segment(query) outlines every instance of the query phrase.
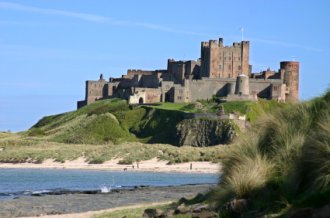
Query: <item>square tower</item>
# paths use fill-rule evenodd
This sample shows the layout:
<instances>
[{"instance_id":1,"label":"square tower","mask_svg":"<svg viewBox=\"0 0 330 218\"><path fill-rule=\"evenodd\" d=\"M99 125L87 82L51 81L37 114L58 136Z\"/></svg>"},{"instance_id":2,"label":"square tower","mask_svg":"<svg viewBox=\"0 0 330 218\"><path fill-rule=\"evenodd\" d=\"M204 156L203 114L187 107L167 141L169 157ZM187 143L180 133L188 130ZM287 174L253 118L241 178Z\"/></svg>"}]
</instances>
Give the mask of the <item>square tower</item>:
<instances>
[{"instance_id":1,"label":"square tower","mask_svg":"<svg viewBox=\"0 0 330 218\"><path fill-rule=\"evenodd\" d=\"M250 72L249 55L249 41L244 41L237 43L235 43L231 46L224 46L222 37L218 40L220 41L212 40L208 42L202 42L201 47L201 76L211 78L236 78L238 75L243 74L249 76Z\"/></svg>"}]
</instances>

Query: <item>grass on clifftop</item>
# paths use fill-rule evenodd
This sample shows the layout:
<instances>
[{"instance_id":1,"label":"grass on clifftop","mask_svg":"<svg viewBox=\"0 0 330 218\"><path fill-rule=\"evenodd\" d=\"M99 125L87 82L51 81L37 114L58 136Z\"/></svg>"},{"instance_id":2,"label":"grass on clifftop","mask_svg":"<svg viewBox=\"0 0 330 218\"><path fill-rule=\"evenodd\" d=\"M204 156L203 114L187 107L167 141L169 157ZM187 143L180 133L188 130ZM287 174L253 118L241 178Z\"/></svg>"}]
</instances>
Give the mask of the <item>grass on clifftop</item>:
<instances>
[{"instance_id":1,"label":"grass on clifftop","mask_svg":"<svg viewBox=\"0 0 330 218\"><path fill-rule=\"evenodd\" d=\"M274 100L269 100L259 99L258 102L246 101L239 101L225 102L217 103L217 99L213 99L209 100L199 100L193 103L161 103L153 105L147 107L162 109L167 110L172 110L184 112L189 113L217 113L222 105L226 114L233 113L241 115L247 115L247 119L252 122L253 122L261 115L266 112L272 111L278 108L286 107L288 104L280 103Z\"/></svg>"},{"instance_id":2,"label":"grass on clifftop","mask_svg":"<svg viewBox=\"0 0 330 218\"><path fill-rule=\"evenodd\" d=\"M223 172L222 180L217 190L213 193L214 201L220 205L234 199L248 199L250 203L243 216L252 217L262 214L273 216L283 216L294 208L305 207L320 207L330 203L330 90L324 96L305 103L297 104L275 110L258 119L251 129L226 150L222 156Z\"/></svg>"},{"instance_id":3,"label":"grass on clifftop","mask_svg":"<svg viewBox=\"0 0 330 218\"><path fill-rule=\"evenodd\" d=\"M13 135L12 137L6 138L0 138L0 162L13 163L21 163L26 162L41 163L45 160L50 159L60 162L64 162L67 160L73 160L83 156L89 163L98 164L116 158L122 159L120 163L125 164L130 164L137 161L148 160L154 158L158 158L162 160L167 160L170 164L194 161L205 161L218 162L220 154L223 149L223 145L202 148L183 146L185 147L177 147L166 144L144 144L135 142L118 144L101 144L97 145L93 144L66 144L48 141L34 137L22 137Z\"/></svg>"}]
</instances>

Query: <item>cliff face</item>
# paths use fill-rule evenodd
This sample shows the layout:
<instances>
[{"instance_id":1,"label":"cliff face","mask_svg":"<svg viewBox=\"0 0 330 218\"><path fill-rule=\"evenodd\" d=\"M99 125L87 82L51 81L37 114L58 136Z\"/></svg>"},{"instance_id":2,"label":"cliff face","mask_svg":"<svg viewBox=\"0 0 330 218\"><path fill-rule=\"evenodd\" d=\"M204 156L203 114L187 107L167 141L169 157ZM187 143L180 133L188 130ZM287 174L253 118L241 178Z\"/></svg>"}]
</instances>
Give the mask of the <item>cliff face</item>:
<instances>
[{"instance_id":1,"label":"cliff face","mask_svg":"<svg viewBox=\"0 0 330 218\"><path fill-rule=\"evenodd\" d=\"M235 132L234 124L227 120L211 119L204 119L200 118L198 119L186 119L180 122L177 126L177 137L179 146L187 145L199 147L209 146L221 144L227 144L231 142L233 138L236 133Z\"/></svg>"}]
</instances>

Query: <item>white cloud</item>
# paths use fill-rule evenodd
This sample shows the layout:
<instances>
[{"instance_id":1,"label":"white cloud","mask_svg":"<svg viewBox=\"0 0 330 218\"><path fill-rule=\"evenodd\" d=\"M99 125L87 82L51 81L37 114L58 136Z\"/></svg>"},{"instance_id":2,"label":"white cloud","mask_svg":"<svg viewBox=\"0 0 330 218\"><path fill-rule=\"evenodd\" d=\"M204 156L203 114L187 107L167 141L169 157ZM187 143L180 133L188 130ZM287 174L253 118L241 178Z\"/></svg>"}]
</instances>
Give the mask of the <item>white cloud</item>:
<instances>
[{"instance_id":1,"label":"white cloud","mask_svg":"<svg viewBox=\"0 0 330 218\"><path fill-rule=\"evenodd\" d=\"M92 14L84 13L80 13L68 11L53 9L46 9L19 4L6 2L0 2L0 8L5 9L12 10L29 12L43 14L52 15L56 15L70 17L88 21L101 22L107 20L107 18L105 17Z\"/></svg>"},{"instance_id":2,"label":"white cloud","mask_svg":"<svg viewBox=\"0 0 330 218\"><path fill-rule=\"evenodd\" d=\"M178 30L173 29L168 27L156 24L150 23L140 22L125 20L120 20L105 16L101 16L93 14L76 12L62 10L52 9L48 9L35 7L14 3L4 2L0 2L0 9L20 11L50 15L62 16L74 18L86 21L95 22L100 22L118 26L139 27L147 29L163 31L164 32L169 32L182 34L195 35L206 35L199 33L190 31Z\"/></svg>"},{"instance_id":3,"label":"white cloud","mask_svg":"<svg viewBox=\"0 0 330 218\"><path fill-rule=\"evenodd\" d=\"M173 33L190 35L209 36L209 34L202 33L175 29L168 27L156 24L151 23L141 22L126 20L120 20L105 16L95 15L95 14L75 12L63 10L53 9L48 9L30 6L15 3L5 2L0 2L0 9L20 11L50 15L69 17L78 19L86 21L103 23L118 26L135 27L139 27L141 28ZM316 48L312 47L293 43L279 41L266 39L255 38L251 38L248 40L252 41L266 44L277 45L283 47L293 47L314 52L320 52L323 50ZM8 21L3 24L11 24ZM0 21L0 25L2 24ZM12 23L16 24L15 22Z\"/></svg>"}]
</instances>

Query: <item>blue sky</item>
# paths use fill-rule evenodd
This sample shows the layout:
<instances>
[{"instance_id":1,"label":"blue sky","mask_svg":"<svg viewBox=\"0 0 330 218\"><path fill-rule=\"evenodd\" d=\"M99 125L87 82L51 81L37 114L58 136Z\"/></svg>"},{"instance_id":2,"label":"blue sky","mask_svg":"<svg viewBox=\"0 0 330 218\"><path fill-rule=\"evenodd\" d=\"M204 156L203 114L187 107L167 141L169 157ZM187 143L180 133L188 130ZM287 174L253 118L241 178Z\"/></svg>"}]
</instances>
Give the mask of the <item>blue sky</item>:
<instances>
[{"instance_id":1,"label":"blue sky","mask_svg":"<svg viewBox=\"0 0 330 218\"><path fill-rule=\"evenodd\" d=\"M19 131L28 129L43 116L75 110L77 100L84 99L84 81L90 79L98 79L99 74L103 73L105 77L118 77L129 69L165 69L168 58L181 59L197 59L200 55L200 42L223 37L224 43L228 45L241 40L240 28L244 27L244 39L251 41L250 61L254 72L270 67L276 71L279 67L279 62L285 60L300 60L300 99L305 100L322 94L330 85L329 63L330 59L330 1L326 0L311 1L259 0L248 1L244 0L229 1L215 0L168 0L164 1L144 0L139 1L129 0L114 1L104 0L33 0L0 1L0 131Z\"/></svg>"}]
</instances>

